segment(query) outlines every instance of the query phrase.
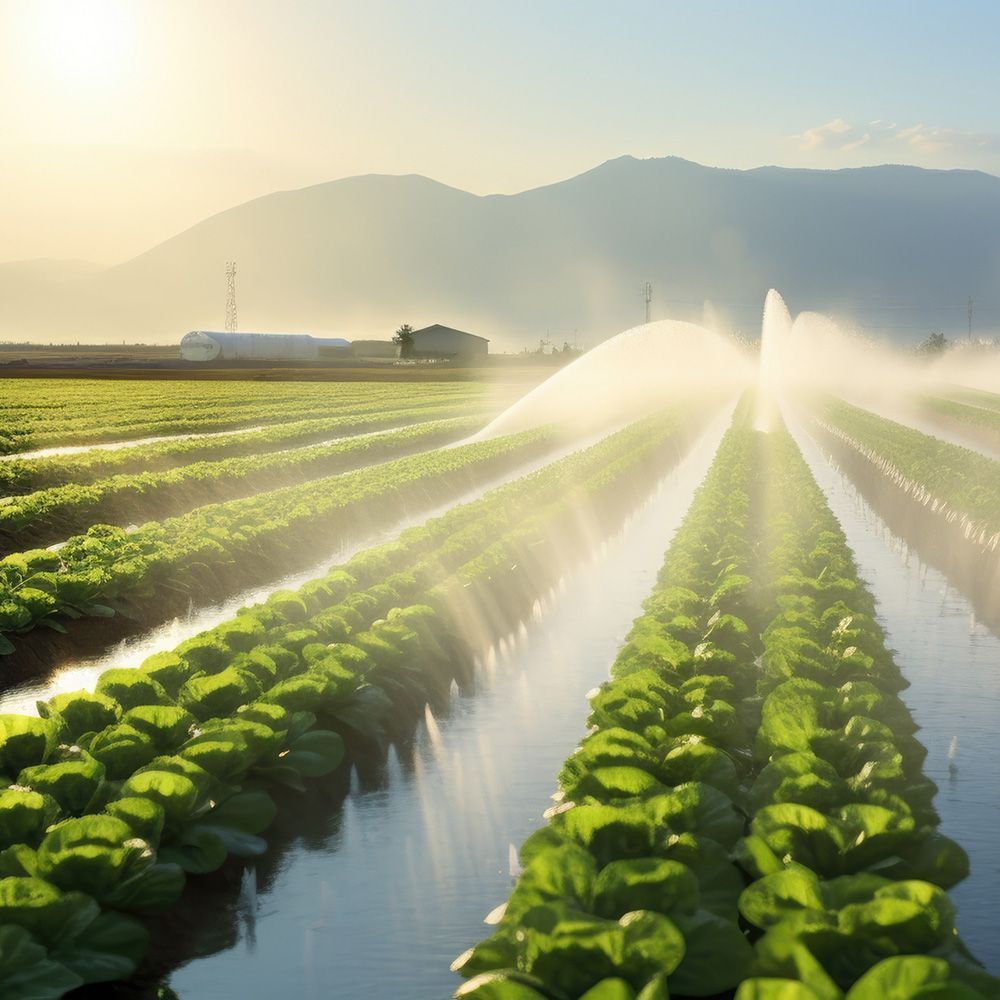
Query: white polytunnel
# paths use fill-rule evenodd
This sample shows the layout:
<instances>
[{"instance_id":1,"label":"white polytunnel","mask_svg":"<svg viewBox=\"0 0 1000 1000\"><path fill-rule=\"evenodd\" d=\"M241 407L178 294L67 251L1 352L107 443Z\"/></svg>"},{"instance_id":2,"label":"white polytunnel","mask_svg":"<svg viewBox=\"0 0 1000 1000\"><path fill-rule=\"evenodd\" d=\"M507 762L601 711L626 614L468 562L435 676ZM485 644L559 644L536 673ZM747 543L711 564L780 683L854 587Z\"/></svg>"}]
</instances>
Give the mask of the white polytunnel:
<instances>
[{"instance_id":1,"label":"white polytunnel","mask_svg":"<svg viewBox=\"0 0 1000 1000\"><path fill-rule=\"evenodd\" d=\"M307 334L239 332L192 331L183 336L180 343L181 360L194 362L260 360L313 360L341 355L349 351L350 343L342 338L320 338Z\"/></svg>"}]
</instances>

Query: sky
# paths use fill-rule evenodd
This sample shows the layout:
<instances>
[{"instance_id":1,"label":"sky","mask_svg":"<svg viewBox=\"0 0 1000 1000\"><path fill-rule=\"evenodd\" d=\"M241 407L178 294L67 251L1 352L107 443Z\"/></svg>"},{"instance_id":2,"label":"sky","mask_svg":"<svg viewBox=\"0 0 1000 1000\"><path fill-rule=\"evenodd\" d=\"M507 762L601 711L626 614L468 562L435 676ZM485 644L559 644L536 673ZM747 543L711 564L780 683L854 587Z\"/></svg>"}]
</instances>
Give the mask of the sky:
<instances>
[{"instance_id":1,"label":"sky","mask_svg":"<svg viewBox=\"0 0 1000 1000\"><path fill-rule=\"evenodd\" d=\"M560 180L620 155L684 157L715 166L746 168L767 164L831 168L890 162L941 168L972 168L1000 175L1000 125L995 95L1000 92L1000 3L909 0L670 2L558 0L0 0L0 262L44 257L112 264L129 258L209 215L262 194L362 173L419 173L475 193L512 192Z\"/></svg>"}]
</instances>

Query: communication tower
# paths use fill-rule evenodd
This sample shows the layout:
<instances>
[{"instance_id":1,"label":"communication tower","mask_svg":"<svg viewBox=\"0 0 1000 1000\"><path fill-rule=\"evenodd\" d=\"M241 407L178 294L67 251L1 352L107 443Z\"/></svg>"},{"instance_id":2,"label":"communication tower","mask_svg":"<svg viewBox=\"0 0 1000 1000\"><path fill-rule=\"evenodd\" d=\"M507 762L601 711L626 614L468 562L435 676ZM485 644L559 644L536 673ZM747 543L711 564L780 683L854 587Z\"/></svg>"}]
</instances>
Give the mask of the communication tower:
<instances>
[{"instance_id":1,"label":"communication tower","mask_svg":"<svg viewBox=\"0 0 1000 1000\"><path fill-rule=\"evenodd\" d=\"M651 307L653 288L651 281L645 281L640 288L640 292L643 297L645 310L644 313L644 322L648 324L651 318Z\"/></svg>"},{"instance_id":2,"label":"communication tower","mask_svg":"<svg viewBox=\"0 0 1000 1000\"><path fill-rule=\"evenodd\" d=\"M236 265L234 260L226 263L226 295L225 328L226 332L236 332L238 323L236 296Z\"/></svg>"}]
</instances>

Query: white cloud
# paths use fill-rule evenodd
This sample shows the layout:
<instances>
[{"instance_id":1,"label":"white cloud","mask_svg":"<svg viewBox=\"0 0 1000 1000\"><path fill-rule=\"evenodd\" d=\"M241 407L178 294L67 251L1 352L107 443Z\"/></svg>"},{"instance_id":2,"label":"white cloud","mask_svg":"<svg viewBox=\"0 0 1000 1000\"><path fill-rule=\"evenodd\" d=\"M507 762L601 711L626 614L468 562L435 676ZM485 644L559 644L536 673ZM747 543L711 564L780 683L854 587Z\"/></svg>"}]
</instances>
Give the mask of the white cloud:
<instances>
[{"instance_id":1,"label":"white cloud","mask_svg":"<svg viewBox=\"0 0 1000 1000\"><path fill-rule=\"evenodd\" d=\"M993 154L1000 152L1000 134L927 126L922 123L906 126L882 120L853 124L841 118L836 118L822 125L808 129L792 137L803 151L810 152L837 152L848 153L860 150L869 150L873 152L908 151L912 154L931 156L947 153L953 155L974 153Z\"/></svg>"}]
</instances>

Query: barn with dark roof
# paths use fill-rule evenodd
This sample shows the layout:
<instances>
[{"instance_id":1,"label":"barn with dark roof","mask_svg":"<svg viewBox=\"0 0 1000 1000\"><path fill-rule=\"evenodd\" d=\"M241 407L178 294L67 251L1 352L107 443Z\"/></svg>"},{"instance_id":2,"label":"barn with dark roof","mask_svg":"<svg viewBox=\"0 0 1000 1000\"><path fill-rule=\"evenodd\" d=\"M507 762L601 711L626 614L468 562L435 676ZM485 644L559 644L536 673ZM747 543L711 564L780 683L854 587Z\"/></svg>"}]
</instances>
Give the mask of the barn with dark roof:
<instances>
[{"instance_id":1,"label":"barn with dark roof","mask_svg":"<svg viewBox=\"0 0 1000 1000\"><path fill-rule=\"evenodd\" d=\"M435 324L418 330L413 331L413 356L419 358L485 358L488 353L488 339L477 335L439 324Z\"/></svg>"}]
</instances>

